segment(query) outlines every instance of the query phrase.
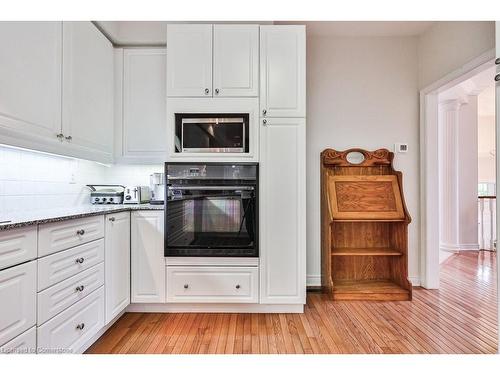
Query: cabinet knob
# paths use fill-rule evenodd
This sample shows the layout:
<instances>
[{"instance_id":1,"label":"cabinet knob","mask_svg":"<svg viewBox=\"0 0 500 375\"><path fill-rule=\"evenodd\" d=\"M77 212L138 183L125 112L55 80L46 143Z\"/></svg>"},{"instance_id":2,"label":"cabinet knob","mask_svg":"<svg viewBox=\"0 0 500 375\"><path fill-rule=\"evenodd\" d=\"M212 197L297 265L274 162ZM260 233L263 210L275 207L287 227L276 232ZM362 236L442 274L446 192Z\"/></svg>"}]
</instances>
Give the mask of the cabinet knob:
<instances>
[{"instance_id":1,"label":"cabinet knob","mask_svg":"<svg viewBox=\"0 0 500 375\"><path fill-rule=\"evenodd\" d=\"M497 82L500 81L500 74L497 74L495 77L495 81Z\"/></svg>"},{"instance_id":2,"label":"cabinet knob","mask_svg":"<svg viewBox=\"0 0 500 375\"><path fill-rule=\"evenodd\" d=\"M264 108L262 111L263 116L266 116L267 112L266 108L265 110Z\"/></svg>"},{"instance_id":3,"label":"cabinet knob","mask_svg":"<svg viewBox=\"0 0 500 375\"><path fill-rule=\"evenodd\" d=\"M500 57L498 58L496 58L495 63L496 65L500 65Z\"/></svg>"},{"instance_id":4,"label":"cabinet knob","mask_svg":"<svg viewBox=\"0 0 500 375\"><path fill-rule=\"evenodd\" d=\"M72 136L66 136L65 138L69 143L72 139Z\"/></svg>"},{"instance_id":5,"label":"cabinet knob","mask_svg":"<svg viewBox=\"0 0 500 375\"><path fill-rule=\"evenodd\" d=\"M240 289L241 287L238 283L235 287L236 289Z\"/></svg>"},{"instance_id":6,"label":"cabinet knob","mask_svg":"<svg viewBox=\"0 0 500 375\"><path fill-rule=\"evenodd\" d=\"M262 125L267 125L267 120L265 119L263 119L262 123L264 124Z\"/></svg>"},{"instance_id":7,"label":"cabinet knob","mask_svg":"<svg viewBox=\"0 0 500 375\"><path fill-rule=\"evenodd\" d=\"M61 133L57 134L56 136L59 140L60 141L62 142L64 137L65 136Z\"/></svg>"},{"instance_id":8,"label":"cabinet knob","mask_svg":"<svg viewBox=\"0 0 500 375\"><path fill-rule=\"evenodd\" d=\"M84 285L80 285L82 286L77 286L76 289L77 292L82 292L84 289Z\"/></svg>"},{"instance_id":9,"label":"cabinet knob","mask_svg":"<svg viewBox=\"0 0 500 375\"><path fill-rule=\"evenodd\" d=\"M184 284L184 289L188 289L189 287L189 285L188 284Z\"/></svg>"},{"instance_id":10,"label":"cabinet knob","mask_svg":"<svg viewBox=\"0 0 500 375\"><path fill-rule=\"evenodd\" d=\"M109 220L110 222L114 222L115 221L115 217L110 217Z\"/></svg>"},{"instance_id":11,"label":"cabinet knob","mask_svg":"<svg viewBox=\"0 0 500 375\"><path fill-rule=\"evenodd\" d=\"M85 324L83 323L81 323L77 325L76 328L77 329L79 330L83 330L85 326Z\"/></svg>"},{"instance_id":12,"label":"cabinet knob","mask_svg":"<svg viewBox=\"0 0 500 375\"><path fill-rule=\"evenodd\" d=\"M204 92L205 92L206 95L208 95L210 91L207 87Z\"/></svg>"},{"instance_id":13,"label":"cabinet knob","mask_svg":"<svg viewBox=\"0 0 500 375\"><path fill-rule=\"evenodd\" d=\"M82 256L81 258L78 258L76 259L76 263L81 264L84 262L84 258Z\"/></svg>"},{"instance_id":14,"label":"cabinet knob","mask_svg":"<svg viewBox=\"0 0 500 375\"><path fill-rule=\"evenodd\" d=\"M80 236L85 234L85 230L83 229L77 230L77 235L81 235Z\"/></svg>"},{"instance_id":15,"label":"cabinet knob","mask_svg":"<svg viewBox=\"0 0 500 375\"><path fill-rule=\"evenodd\" d=\"M217 87L215 90L215 94L219 94L219 90Z\"/></svg>"}]
</instances>

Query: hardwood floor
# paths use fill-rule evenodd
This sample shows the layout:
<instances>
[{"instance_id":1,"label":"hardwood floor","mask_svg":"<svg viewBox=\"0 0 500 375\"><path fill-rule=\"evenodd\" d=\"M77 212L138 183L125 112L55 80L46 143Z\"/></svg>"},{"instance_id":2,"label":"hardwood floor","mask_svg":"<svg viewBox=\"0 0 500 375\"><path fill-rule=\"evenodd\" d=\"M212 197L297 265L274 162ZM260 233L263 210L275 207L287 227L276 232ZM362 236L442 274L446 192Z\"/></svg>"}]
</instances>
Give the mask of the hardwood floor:
<instances>
[{"instance_id":1,"label":"hardwood floor","mask_svg":"<svg viewBox=\"0 0 500 375\"><path fill-rule=\"evenodd\" d=\"M441 268L441 289L432 291L415 287L412 302L332 302L320 293L309 293L304 314L227 314L213 313L159 314L127 313L90 348L88 353L307 353L497 353L497 316L496 261L494 252L467 252L449 258Z\"/></svg>"}]
</instances>

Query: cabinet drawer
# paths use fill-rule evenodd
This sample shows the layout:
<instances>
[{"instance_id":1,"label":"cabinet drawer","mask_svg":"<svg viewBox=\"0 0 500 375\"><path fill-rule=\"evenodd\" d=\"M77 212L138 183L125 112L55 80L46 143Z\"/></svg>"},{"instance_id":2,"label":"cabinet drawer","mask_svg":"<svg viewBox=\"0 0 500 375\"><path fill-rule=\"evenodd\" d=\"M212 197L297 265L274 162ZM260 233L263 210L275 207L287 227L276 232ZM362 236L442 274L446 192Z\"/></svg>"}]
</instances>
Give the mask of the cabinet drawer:
<instances>
[{"instance_id":1,"label":"cabinet drawer","mask_svg":"<svg viewBox=\"0 0 500 375\"><path fill-rule=\"evenodd\" d=\"M167 267L167 302L185 302L230 303L258 303L258 267L208 267L200 266L198 267Z\"/></svg>"},{"instance_id":2,"label":"cabinet drawer","mask_svg":"<svg viewBox=\"0 0 500 375\"><path fill-rule=\"evenodd\" d=\"M32 261L15 267L0 271L0 345L3 345L36 324L36 261Z\"/></svg>"},{"instance_id":3,"label":"cabinet drawer","mask_svg":"<svg viewBox=\"0 0 500 375\"><path fill-rule=\"evenodd\" d=\"M39 293L38 294L38 313L37 324L40 325L75 303L79 301L104 284L104 262L99 264L59 283Z\"/></svg>"},{"instance_id":4,"label":"cabinet drawer","mask_svg":"<svg viewBox=\"0 0 500 375\"><path fill-rule=\"evenodd\" d=\"M104 288L101 287L83 299L42 325L37 329L38 349L39 353L48 353L54 350L60 350L62 349L74 352L78 350L93 336L104 326Z\"/></svg>"},{"instance_id":5,"label":"cabinet drawer","mask_svg":"<svg viewBox=\"0 0 500 375\"><path fill-rule=\"evenodd\" d=\"M104 260L104 238L96 241L45 257L38 260L38 291L45 289L59 282L77 274L82 271L88 269Z\"/></svg>"},{"instance_id":6,"label":"cabinet drawer","mask_svg":"<svg viewBox=\"0 0 500 375\"><path fill-rule=\"evenodd\" d=\"M0 354L36 354L36 327L34 326L16 337L4 345L0 347Z\"/></svg>"},{"instance_id":7,"label":"cabinet drawer","mask_svg":"<svg viewBox=\"0 0 500 375\"><path fill-rule=\"evenodd\" d=\"M27 228L14 229L0 232L0 269L1 269L22 263L29 260L35 259L37 256L37 226L31 226Z\"/></svg>"},{"instance_id":8,"label":"cabinet drawer","mask_svg":"<svg viewBox=\"0 0 500 375\"><path fill-rule=\"evenodd\" d=\"M104 237L104 216L100 215L85 218L47 224L40 225L38 232L38 256L40 257L99 239Z\"/></svg>"}]
</instances>

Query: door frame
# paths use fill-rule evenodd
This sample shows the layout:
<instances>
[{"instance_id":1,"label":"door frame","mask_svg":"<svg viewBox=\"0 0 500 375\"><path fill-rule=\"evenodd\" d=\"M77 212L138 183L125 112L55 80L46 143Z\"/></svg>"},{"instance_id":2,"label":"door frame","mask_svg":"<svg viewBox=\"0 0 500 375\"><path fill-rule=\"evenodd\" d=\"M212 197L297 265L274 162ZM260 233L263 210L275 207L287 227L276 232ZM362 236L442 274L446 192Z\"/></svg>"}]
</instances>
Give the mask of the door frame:
<instances>
[{"instance_id":1,"label":"door frame","mask_svg":"<svg viewBox=\"0 0 500 375\"><path fill-rule=\"evenodd\" d=\"M421 214L420 229L420 241L421 245L420 260L420 282L423 287L429 289L439 289L439 173L438 142L438 94L443 91L464 81L484 70L494 66L495 54L495 49L493 48L426 87L420 90L420 210ZM497 174L497 187L499 177ZM497 122L497 134L499 133Z\"/></svg>"}]
</instances>

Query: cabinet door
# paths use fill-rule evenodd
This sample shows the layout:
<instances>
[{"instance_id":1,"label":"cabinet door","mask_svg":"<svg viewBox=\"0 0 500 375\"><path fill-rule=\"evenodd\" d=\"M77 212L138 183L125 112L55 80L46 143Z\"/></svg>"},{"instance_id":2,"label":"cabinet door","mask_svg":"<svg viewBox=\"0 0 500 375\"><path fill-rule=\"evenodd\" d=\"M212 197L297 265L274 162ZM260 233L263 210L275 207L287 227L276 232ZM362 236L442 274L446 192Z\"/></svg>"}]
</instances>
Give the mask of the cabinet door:
<instances>
[{"instance_id":1,"label":"cabinet door","mask_svg":"<svg viewBox=\"0 0 500 375\"><path fill-rule=\"evenodd\" d=\"M176 24L167 26L167 95L176 97L199 97L212 96L212 25L206 24L201 25L191 24Z\"/></svg>"},{"instance_id":2,"label":"cabinet door","mask_svg":"<svg viewBox=\"0 0 500 375\"><path fill-rule=\"evenodd\" d=\"M236 97L253 96L258 96L258 77L259 53L258 49L259 43L259 25L214 25L213 70L213 82L214 96Z\"/></svg>"},{"instance_id":3,"label":"cabinet door","mask_svg":"<svg viewBox=\"0 0 500 375\"><path fill-rule=\"evenodd\" d=\"M135 159L145 162L164 162L166 155L166 78L166 56L165 49L123 49L123 122L122 151L121 155L127 160Z\"/></svg>"},{"instance_id":4,"label":"cabinet door","mask_svg":"<svg viewBox=\"0 0 500 375\"><path fill-rule=\"evenodd\" d=\"M113 140L113 46L91 22L63 22L63 90L62 127L66 142L71 144L74 156L105 162L112 162Z\"/></svg>"},{"instance_id":5,"label":"cabinet door","mask_svg":"<svg viewBox=\"0 0 500 375\"><path fill-rule=\"evenodd\" d=\"M306 73L305 68L306 58L305 26L269 25L260 27L260 62L261 92L260 96L261 106L261 114L270 117L305 117L306 109Z\"/></svg>"},{"instance_id":6,"label":"cabinet door","mask_svg":"<svg viewBox=\"0 0 500 375\"><path fill-rule=\"evenodd\" d=\"M105 299L106 303L105 320L106 325L117 316L130 302L130 212L122 212L120 213L106 215L105 258Z\"/></svg>"},{"instance_id":7,"label":"cabinet door","mask_svg":"<svg viewBox=\"0 0 500 375\"><path fill-rule=\"evenodd\" d=\"M41 142L48 142L54 145L60 144L56 137L61 131L61 80L62 22L0 22L0 142L17 146L29 146L36 149L43 149ZM33 144L26 144L22 141L31 140Z\"/></svg>"},{"instance_id":8,"label":"cabinet door","mask_svg":"<svg viewBox=\"0 0 500 375\"><path fill-rule=\"evenodd\" d=\"M141 211L132 213L131 234L131 303L160 303L165 302L165 274L166 270L164 258L164 240L163 236L164 228L164 212L160 210L158 211Z\"/></svg>"},{"instance_id":9,"label":"cabinet door","mask_svg":"<svg viewBox=\"0 0 500 375\"><path fill-rule=\"evenodd\" d=\"M0 346L6 343L36 324L36 261L32 261L24 264L1 271L0 272Z\"/></svg>"},{"instance_id":10,"label":"cabinet door","mask_svg":"<svg viewBox=\"0 0 500 375\"><path fill-rule=\"evenodd\" d=\"M305 119L291 118L284 119L263 119L268 123L261 128L260 183L260 227L261 303L286 304L304 304L306 293L305 260L306 252L305 235L306 231L305 208L306 191L305 158Z\"/></svg>"}]
</instances>

